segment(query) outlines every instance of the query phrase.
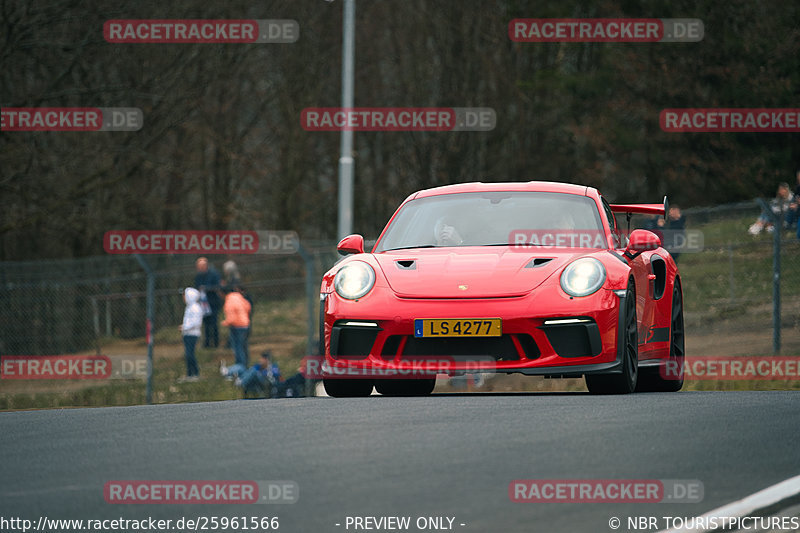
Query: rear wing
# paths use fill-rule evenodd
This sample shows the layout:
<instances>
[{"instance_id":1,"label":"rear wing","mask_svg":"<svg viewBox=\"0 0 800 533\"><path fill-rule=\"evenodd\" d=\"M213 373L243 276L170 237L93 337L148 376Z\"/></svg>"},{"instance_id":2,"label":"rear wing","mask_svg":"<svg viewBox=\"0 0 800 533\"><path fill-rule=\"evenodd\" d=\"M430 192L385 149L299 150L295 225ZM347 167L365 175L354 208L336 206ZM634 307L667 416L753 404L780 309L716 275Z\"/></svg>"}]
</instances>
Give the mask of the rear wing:
<instances>
[{"instance_id":1,"label":"rear wing","mask_svg":"<svg viewBox=\"0 0 800 533\"><path fill-rule=\"evenodd\" d=\"M635 213L639 214L660 215L666 218L669 208L669 204L666 196L665 196L662 204L611 204L610 207L612 212L617 213L624 213L631 214Z\"/></svg>"}]
</instances>

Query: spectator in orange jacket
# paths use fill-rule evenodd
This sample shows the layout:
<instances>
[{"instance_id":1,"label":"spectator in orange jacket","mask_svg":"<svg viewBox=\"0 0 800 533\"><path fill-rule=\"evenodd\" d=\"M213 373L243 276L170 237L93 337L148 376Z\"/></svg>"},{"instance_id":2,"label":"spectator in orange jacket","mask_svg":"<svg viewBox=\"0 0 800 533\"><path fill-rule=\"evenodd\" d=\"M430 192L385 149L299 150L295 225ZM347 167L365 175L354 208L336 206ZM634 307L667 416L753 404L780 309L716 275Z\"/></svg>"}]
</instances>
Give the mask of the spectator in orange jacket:
<instances>
[{"instance_id":1,"label":"spectator in orange jacket","mask_svg":"<svg viewBox=\"0 0 800 533\"><path fill-rule=\"evenodd\" d=\"M228 287L223 289L226 294L223 309L225 317L222 323L223 326L229 326L230 330L230 336L235 357L235 362L242 365L247 369L248 363L248 341L247 334L250 324L250 317L251 305L241 293L238 286Z\"/></svg>"}]
</instances>

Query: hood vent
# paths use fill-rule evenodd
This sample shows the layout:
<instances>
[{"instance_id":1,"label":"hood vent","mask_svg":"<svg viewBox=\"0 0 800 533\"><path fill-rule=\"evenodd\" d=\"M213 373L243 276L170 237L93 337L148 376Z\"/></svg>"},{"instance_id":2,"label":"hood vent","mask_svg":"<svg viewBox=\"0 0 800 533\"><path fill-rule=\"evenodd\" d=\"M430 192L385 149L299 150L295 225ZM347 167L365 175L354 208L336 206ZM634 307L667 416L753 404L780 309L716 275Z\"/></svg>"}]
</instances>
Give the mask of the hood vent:
<instances>
[{"instance_id":1,"label":"hood vent","mask_svg":"<svg viewBox=\"0 0 800 533\"><path fill-rule=\"evenodd\" d=\"M554 258L534 258L527 263L524 268L536 268L544 265L550 262Z\"/></svg>"},{"instance_id":2,"label":"hood vent","mask_svg":"<svg viewBox=\"0 0 800 533\"><path fill-rule=\"evenodd\" d=\"M416 270L416 261L414 260L397 260L396 263L399 269L404 270Z\"/></svg>"}]
</instances>

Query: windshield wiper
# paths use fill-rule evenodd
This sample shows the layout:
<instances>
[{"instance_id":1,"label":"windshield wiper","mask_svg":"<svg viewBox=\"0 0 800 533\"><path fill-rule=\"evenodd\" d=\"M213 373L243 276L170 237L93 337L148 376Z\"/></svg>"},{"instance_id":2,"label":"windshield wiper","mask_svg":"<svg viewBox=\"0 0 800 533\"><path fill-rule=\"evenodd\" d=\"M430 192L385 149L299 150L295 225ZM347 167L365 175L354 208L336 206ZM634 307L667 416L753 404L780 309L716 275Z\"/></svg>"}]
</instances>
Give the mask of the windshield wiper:
<instances>
[{"instance_id":1,"label":"windshield wiper","mask_svg":"<svg viewBox=\"0 0 800 533\"><path fill-rule=\"evenodd\" d=\"M383 250L384 252L388 251L405 250L410 249L431 248L435 248L438 246L430 244L425 244L427 245L420 245L401 247Z\"/></svg>"},{"instance_id":2,"label":"windshield wiper","mask_svg":"<svg viewBox=\"0 0 800 533\"><path fill-rule=\"evenodd\" d=\"M521 243L512 243L508 242L507 243L503 243L483 244L478 246L544 246L543 244L537 243L527 243L529 242Z\"/></svg>"},{"instance_id":3,"label":"windshield wiper","mask_svg":"<svg viewBox=\"0 0 800 533\"><path fill-rule=\"evenodd\" d=\"M452 246L422 245L402 247L382 250L384 252L400 250L431 248L436 248L443 247L441 248L453 247L457 248L464 247L481 247L485 246L487 247L508 246L512 247L523 246L540 247L545 245L538 243L492 243L490 244L472 244L456 246Z\"/></svg>"}]
</instances>

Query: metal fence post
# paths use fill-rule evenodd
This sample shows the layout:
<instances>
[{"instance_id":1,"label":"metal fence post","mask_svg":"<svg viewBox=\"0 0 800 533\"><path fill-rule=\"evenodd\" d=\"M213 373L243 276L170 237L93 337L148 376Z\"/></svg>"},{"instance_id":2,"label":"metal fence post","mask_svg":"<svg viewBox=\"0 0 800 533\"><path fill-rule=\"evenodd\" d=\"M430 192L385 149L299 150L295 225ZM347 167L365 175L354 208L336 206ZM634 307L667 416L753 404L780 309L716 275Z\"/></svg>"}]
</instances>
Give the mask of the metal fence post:
<instances>
[{"instance_id":1,"label":"metal fence post","mask_svg":"<svg viewBox=\"0 0 800 533\"><path fill-rule=\"evenodd\" d=\"M97 297L91 297L90 300L92 305L93 315L93 323L95 335L96 339L100 337L100 329L99 310L97 301Z\"/></svg>"},{"instance_id":2,"label":"metal fence post","mask_svg":"<svg viewBox=\"0 0 800 533\"><path fill-rule=\"evenodd\" d=\"M315 286L315 271L313 258L303 246L298 241L297 251L303 260L305 269L305 287L307 311L307 325L308 329L307 340L306 357L314 354L316 344L315 339L315 329L314 325L315 313L315 305L318 300L318 290ZM310 397L312 391L311 380L307 377L305 381L305 395Z\"/></svg>"},{"instance_id":3,"label":"metal fence post","mask_svg":"<svg viewBox=\"0 0 800 533\"><path fill-rule=\"evenodd\" d=\"M727 247L728 251L729 269L730 302L731 304L735 304L736 300L735 289L734 262L733 257L733 245L729 242Z\"/></svg>"},{"instance_id":4,"label":"metal fence post","mask_svg":"<svg viewBox=\"0 0 800 533\"><path fill-rule=\"evenodd\" d=\"M111 301L106 298L105 305L105 318L106 334L107 338L112 336L112 327L111 310L110 305L111 307Z\"/></svg>"},{"instance_id":5,"label":"metal fence post","mask_svg":"<svg viewBox=\"0 0 800 533\"><path fill-rule=\"evenodd\" d=\"M779 354L781 347L781 297L780 293L781 263L781 235L783 223L783 219L782 214L776 217L773 234L774 238L773 251L773 354Z\"/></svg>"},{"instance_id":6,"label":"metal fence post","mask_svg":"<svg viewBox=\"0 0 800 533\"><path fill-rule=\"evenodd\" d=\"M146 272L147 278L146 312L147 316L146 323L147 363L146 400L146 404L152 404L152 386L153 364L153 334L155 275L149 264L138 254L133 254L135 258Z\"/></svg>"},{"instance_id":7,"label":"metal fence post","mask_svg":"<svg viewBox=\"0 0 800 533\"><path fill-rule=\"evenodd\" d=\"M780 291L781 235L783 223L783 213L774 213L770 207L764 199L759 198L758 201L764 213L773 225L773 354L779 354L781 346L781 308Z\"/></svg>"}]
</instances>

